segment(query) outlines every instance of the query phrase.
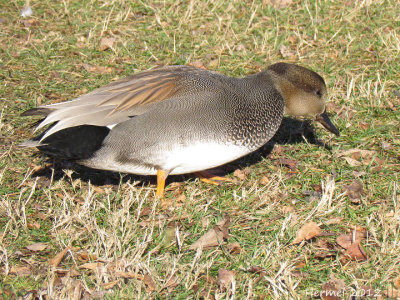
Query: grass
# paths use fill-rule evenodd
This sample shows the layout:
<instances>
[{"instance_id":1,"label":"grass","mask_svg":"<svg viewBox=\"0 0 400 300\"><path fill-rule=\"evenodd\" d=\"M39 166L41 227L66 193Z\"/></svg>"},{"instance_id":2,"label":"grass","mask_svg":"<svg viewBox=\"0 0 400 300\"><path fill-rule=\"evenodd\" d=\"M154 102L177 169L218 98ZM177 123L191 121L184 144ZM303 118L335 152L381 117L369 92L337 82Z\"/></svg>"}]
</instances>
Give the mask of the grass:
<instances>
[{"instance_id":1,"label":"grass","mask_svg":"<svg viewBox=\"0 0 400 300\"><path fill-rule=\"evenodd\" d=\"M389 288L400 289L396 280L400 274L400 190L399 186L400 106L399 88L400 66L399 1L298 1L284 8L275 8L267 1L137 1L32 1L33 17L22 18L19 13L26 2L17 0L9 3L0 1L0 75L1 79L0 96L0 296L10 298L32 295L56 298L105 297L109 299L130 298L266 298L270 299L310 297L312 291L320 292L324 283L333 278L344 280L347 296L369 286L386 298ZM205 67L233 76L241 76L258 71L277 61L295 62L315 70L326 79L330 96L328 108L342 135L336 138L318 127L314 129L297 121L286 119L274 141L255 153L222 168L235 183L216 187L207 185L189 176L170 177L168 183L171 188L162 202L155 200L154 179L89 170L71 163L42 159L35 150L20 149L16 144L32 136L34 120L21 117L20 112L38 105L71 99L118 78L159 65L202 63ZM194 251L188 247L227 215L231 217L230 233L227 244L238 243L241 251L231 253L227 245ZM369 234L361 243L368 257L364 262L343 258L343 249L335 243L338 236L351 231L360 226ZM315 221L323 231L322 235L296 245L292 244L298 230L309 221ZM219 269L234 270L235 288L224 292L217 282ZM364 191L359 200L352 199L345 193L353 180L360 180ZM101 37L114 37L117 43L113 49L100 52ZM340 154L349 149L370 150L372 154L347 156L358 162L344 159ZM68 246L72 246L57 267L51 267L49 261ZM25 248L34 243L45 243L45 250L33 251ZM251 265L265 269L261 275L249 272ZM292 169L281 163L284 158L298 163ZM105 68L86 71L82 64ZM233 173L237 168L246 174L241 179ZM129 278L121 272L136 274Z\"/></svg>"}]
</instances>

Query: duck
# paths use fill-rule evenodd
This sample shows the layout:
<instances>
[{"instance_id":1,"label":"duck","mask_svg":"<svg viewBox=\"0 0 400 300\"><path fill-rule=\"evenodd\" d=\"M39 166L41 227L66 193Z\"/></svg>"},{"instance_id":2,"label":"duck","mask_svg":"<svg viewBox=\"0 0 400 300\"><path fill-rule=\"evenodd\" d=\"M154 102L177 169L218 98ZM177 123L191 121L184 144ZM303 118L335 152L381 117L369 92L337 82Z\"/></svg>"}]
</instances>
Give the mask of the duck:
<instances>
[{"instance_id":1,"label":"duck","mask_svg":"<svg viewBox=\"0 0 400 300\"><path fill-rule=\"evenodd\" d=\"M329 118L326 111L327 88L324 79L314 71L296 64L279 62L269 66L263 71L240 78L231 77L212 71L190 66L168 66L141 72L118 80L69 101L45 105L30 109L24 112L21 116L39 116L43 119L34 131L43 130L41 134L19 145L25 147L35 147L47 155L72 160L89 168L141 175L157 175L156 197L163 197L167 176L200 172L228 163L257 150L270 140L277 131L285 114L296 117L302 117L314 119L335 135L341 135Z\"/></svg>"}]
</instances>

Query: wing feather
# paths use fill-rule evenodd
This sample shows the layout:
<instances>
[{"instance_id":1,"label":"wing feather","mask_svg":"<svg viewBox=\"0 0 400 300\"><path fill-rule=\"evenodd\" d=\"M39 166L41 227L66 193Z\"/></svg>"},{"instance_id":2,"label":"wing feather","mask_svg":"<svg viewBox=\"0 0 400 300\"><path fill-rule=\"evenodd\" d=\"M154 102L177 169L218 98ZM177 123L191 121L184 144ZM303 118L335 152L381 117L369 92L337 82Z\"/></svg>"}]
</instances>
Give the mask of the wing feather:
<instances>
[{"instance_id":1,"label":"wing feather","mask_svg":"<svg viewBox=\"0 0 400 300\"><path fill-rule=\"evenodd\" d=\"M58 122L43 136L41 140L58 131L65 128L86 124L93 125L105 126L122 122L133 116L145 113L153 108L158 103L165 101L181 93L185 86L185 81L188 76L199 75L211 72L187 66L172 66L164 68L151 70L139 73L116 81L70 101L42 106L27 111L24 115L42 115L46 117L38 126L35 131L55 122Z\"/></svg>"}]
</instances>

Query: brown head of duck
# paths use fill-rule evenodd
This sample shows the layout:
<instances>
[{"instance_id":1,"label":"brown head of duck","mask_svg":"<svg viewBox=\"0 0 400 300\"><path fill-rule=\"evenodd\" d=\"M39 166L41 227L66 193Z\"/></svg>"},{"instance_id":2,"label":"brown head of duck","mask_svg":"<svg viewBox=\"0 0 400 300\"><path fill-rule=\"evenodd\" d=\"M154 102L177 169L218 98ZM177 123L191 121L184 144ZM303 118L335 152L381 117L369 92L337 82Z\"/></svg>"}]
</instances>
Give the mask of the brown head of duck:
<instances>
[{"instance_id":1,"label":"brown head of duck","mask_svg":"<svg viewBox=\"0 0 400 300\"><path fill-rule=\"evenodd\" d=\"M275 86L280 92L284 99L285 104L284 105L285 113L296 117L297 116L309 117L319 122L328 130L338 136L340 135L339 131L330 120L326 112L325 102L327 97L327 92L326 85L323 78L315 72L297 65L284 63L277 63L272 65L267 69L272 76Z\"/></svg>"}]
</instances>

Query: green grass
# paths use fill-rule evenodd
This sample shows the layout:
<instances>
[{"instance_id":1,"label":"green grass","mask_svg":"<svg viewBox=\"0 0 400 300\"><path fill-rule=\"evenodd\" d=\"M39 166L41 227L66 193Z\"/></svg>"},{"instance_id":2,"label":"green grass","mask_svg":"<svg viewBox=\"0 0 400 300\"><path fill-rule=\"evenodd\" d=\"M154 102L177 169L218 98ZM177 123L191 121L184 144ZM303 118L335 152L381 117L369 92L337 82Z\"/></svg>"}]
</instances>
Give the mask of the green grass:
<instances>
[{"instance_id":1,"label":"green grass","mask_svg":"<svg viewBox=\"0 0 400 300\"><path fill-rule=\"evenodd\" d=\"M394 93L399 92L400 64L399 1L298 1L285 8L275 8L266 1L137 1L44 1L32 1L33 17L24 19L19 15L25 1L0 2L0 105L0 296L7 298L34 293L58 299L86 295L109 298L167 298L230 297L230 293L220 289L217 280L219 269L235 270L235 298L304 298L308 291L322 291L321 286L332 277L345 280L347 296L352 290L361 291L363 286L370 286L383 295L393 285L400 274L400 191L398 179L400 168L400 97ZM124 76L159 65L187 64L201 61L207 68L233 76L241 76L258 71L277 61L294 62L313 69L326 79L330 96L328 108L332 113L332 119L342 133L340 137L333 136L316 125L315 132L306 125L304 139L296 128L302 124L286 118L271 150L270 146L223 168L236 183L219 186L207 185L189 176L174 176L167 181L184 183L167 192L166 199L160 202L155 199L154 179L89 170L70 163L43 159L32 149L21 149L16 144L33 136L34 120L19 116L24 110L43 104L70 99ZM239 242L241 253L230 253L226 245L196 252L187 248L223 218L226 213L232 221L228 243ZM343 260L341 247L336 244L337 236L353 231L354 226L366 228L369 236L361 243L369 258L365 261ZM307 221L315 221L326 234L292 246L297 231ZM371 157L355 159L361 163L353 167L340 156L341 152L354 148L376 151ZM346 186L357 178L362 181L365 193L357 203L345 195ZM122 278L119 271L151 276L157 288L149 289L144 280ZM56 268L50 267L48 261L69 245L73 247ZM100 51L99 43L102 37L113 37L118 41L115 49ZM333 255L321 258L316 255L322 241L330 244ZM82 64L112 68L111 72L103 74L84 70ZM48 244L45 250L32 253L26 246L40 242ZM294 171L280 164L279 158L299 161ZM233 170L250 168L245 180L235 178ZM98 262L101 267L93 271L79 267L87 262ZM264 276L247 271L252 265L266 269ZM97 258L86 260L80 255L85 250ZM104 284L119 280L112 288L106 290ZM78 269L79 275L71 276L71 269ZM318 146L316 140L325 143L328 147ZM283 45L289 52L283 58ZM178 284L167 283L172 277Z\"/></svg>"}]
</instances>

